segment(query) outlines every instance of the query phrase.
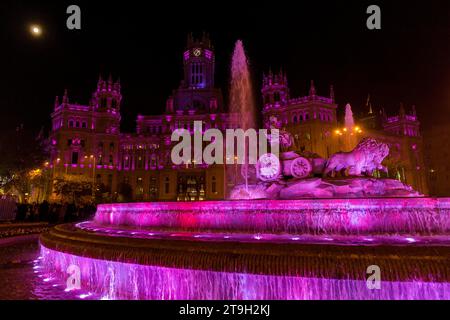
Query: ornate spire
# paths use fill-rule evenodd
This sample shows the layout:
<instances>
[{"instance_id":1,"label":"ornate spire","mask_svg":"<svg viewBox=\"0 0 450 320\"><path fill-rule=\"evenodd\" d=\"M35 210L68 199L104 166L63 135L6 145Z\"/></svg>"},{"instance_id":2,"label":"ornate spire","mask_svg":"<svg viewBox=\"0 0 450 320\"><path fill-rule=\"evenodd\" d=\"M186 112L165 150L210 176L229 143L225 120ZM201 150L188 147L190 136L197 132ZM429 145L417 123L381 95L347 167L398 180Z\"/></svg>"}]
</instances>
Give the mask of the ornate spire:
<instances>
[{"instance_id":1,"label":"ornate spire","mask_svg":"<svg viewBox=\"0 0 450 320\"><path fill-rule=\"evenodd\" d=\"M371 115L373 114L373 110L372 105L370 100L371 98L370 94L369 93L367 99L366 103L366 107L368 107L369 111L368 109L368 114Z\"/></svg>"},{"instance_id":2,"label":"ornate spire","mask_svg":"<svg viewBox=\"0 0 450 320\"><path fill-rule=\"evenodd\" d=\"M189 34L188 32L187 39L187 47L191 47L192 46L194 41L193 37L193 33L191 31Z\"/></svg>"},{"instance_id":3,"label":"ornate spire","mask_svg":"<svg viewBox=\"0 0 450 320\"><path fill-rule=\"evenodd\" d=\"M400 103L400 107L399 112L400 117L404 117L406 113L405 111L404 104L402 103Z\"/></svg>"},{"instance_id":4,"label":"ornate spire","mask_svg":"<svg viewBox=\"0 0 450 320\"><path fill-rule=\"evenodd\" d=\"M206 46L206 47L210 47L210 41L209 34L207 32L203 32L202 34L202 38L201 40L202 44Z\"/></svg>"},{"instance_id":5,"label":"ornate spire","mask_svg":"<svg viewBox=\"0 0 450 320\"><path fill-rule=\"evenodd\" d=\"M412 105L412 115L415 116L417 115L416 108L416 106L414 105Z\"/></svg>"},{"instance_id":6,"label":"ornate spire","mask_svg":"<svg viewBox=\"0 0 450 320\"><path fill-rule=\"evenodd\" d=\"M101 74L99 74L99 77L97 85L97 91L100 91L102 88L104 84L104 80L102 78Z\"/></svg>"},{"instance_id":7,"label":"ornate spire","mask_svg":"<svg viewBox=\"0 0 450 320\"><path fill-rule=\"evenodd\" d=\"M334 86L332 85L330 85L330 98L334 104L335 101L335 97Z\"/></svg>"},{"instance_id":8,"label":"ornate spire","mask_svg":"<svg viewBox=\"0 0 450 320\"><path fill-rule=\"evenodd\" d=\"M64 95L62 99L62 103L65 104L67 104L69 102L67 89L64 90Z\"/></svg>"},{"instance_id":9,"label":"ornate spire","mask_svg":"<svg viewBox=\"0 0 450 320\"><path fill-rule=\"evenodd\" d=\"M59 107L59 97L57 96L56 95L54 105L55 109Z\"/></svg>"},{"instance_id":10,"label":"ornate spire","mask_svg":"<svg viewBox=\"0 0 450 320\"><path fill-rule=\"evenodd\" d=\"M316 96L316 89L314 83L314 82L312 79L311 81L309 93L309 96Z\"/></svg>"},{"instance_id":11,"label":"ornate spire","mask_svg":"<svg viewBox=\"0 0 450 320\"><path fill-rule=\"evenodd\" d=\"M121 87L120 78L120 76L114 84L114 89L119 92L120 92Z\"/></svg>"}]
</instances>

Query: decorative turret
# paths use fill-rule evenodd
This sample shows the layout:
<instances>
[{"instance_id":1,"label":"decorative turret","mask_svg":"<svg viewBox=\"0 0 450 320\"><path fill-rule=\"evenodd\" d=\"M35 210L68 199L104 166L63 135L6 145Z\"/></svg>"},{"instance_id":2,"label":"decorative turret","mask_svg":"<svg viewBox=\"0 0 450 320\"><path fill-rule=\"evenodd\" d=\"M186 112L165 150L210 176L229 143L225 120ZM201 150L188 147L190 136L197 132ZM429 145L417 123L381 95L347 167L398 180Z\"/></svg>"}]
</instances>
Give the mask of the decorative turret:
<instances>
[{"instance_id":1,"label":"decorative turret","mask_svg":"<svg viewBox=\"0 0 450 320\"><path fill-rule=\"evenodd\" d=\"M62 104L67 105L69 102L67 89L65 89L63 98L62 99Z\"/></svg>"},{"instance_id":2,"label":"decorative turret","mask_svg":"<svg viewBox=\"0 0 450 320\"><path fill-rule=\"evenodd\" d=\"M270 69L268 75L263 75L263 86L261 91L263 96L264 105L267 107L278 105L278 106L285 105L289 99L289 91L287 78L281 69L278 74L273 75Z\"/></svg>"},{"instance_id":3,"label":"decorative turret","mask_svg":"<svg viewBox=\"0 0 450 320\"><path fill-rule=\"evenodd\" d=\"M310 98L311 97L315 97L316 95L316 89L314 83L314 82L312 79L311 81L309 93Z\"/></svg>"},{"instance_id":4,"label":"decorative turret","mask_svg":"<svg viewBox=\"0 0 450 320\"><path fill-rule=\"evenodd\" d=\"M57 96L55 98L54 107L55 111L59 106L60 104L59 103L59 97Z\"/></svg>"},{"instance_id":5,"label":"decorative turret","mask_svg":"<svg viewBox=\"0 0 450 320\"><path fill-rule=\"evenodd\" d=\"M167 99L166 104L166 113L173 113L174 111L174 101L172 96L171 96Z\"/></svg>"},{"instance_id":6,"label":"decorative turret","mask_svg":"<svg viewBox=\"0 0 450 320\"><path fill-rule=\"evenodd\" d=\"M407 113L405 107L401 102L398 115L388 117L386 114L383 118L383 126L385 130L391 133L398 135L414 137L420 136L420 123L417 118L415 107L414 105L410 114Z\"/></svg>"},{"instance_id":7,"label":"decorative turret","mask_svg":"<svg viewBox=\"0 0 450 320\"><path fill-rule=\"evenodd\" d=\"M406 113L403 103L400 103L399 114L399 116L403 118L406 114Z\"/></svg>"},{"instance_id":8,"label":"decorative turret","mask_svg":"<svg viewBox=\"0 0 450 320\"><path fill-rule=\"evenodd\" d=\"M91 101L91 105L96 109L102 110L103 109L110 109L119 110L122 97L121 92L120 79L114 82L111 74L110 73L108 80L104 81L100 74L97 86L97 90L93 94Z\"/></svg>"}]
</instances>

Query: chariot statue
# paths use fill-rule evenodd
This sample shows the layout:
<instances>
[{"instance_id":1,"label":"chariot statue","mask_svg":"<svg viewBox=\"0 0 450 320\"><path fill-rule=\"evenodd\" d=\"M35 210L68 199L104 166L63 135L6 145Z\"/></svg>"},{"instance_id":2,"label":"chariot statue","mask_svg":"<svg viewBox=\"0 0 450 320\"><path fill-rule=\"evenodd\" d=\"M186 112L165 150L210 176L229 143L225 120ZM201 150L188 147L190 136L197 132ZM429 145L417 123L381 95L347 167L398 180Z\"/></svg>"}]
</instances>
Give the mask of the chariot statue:
<instances>
[{"instance_id":1,"label":"chariot statue","mask_svg":"<svg viewBox=\"0 0 450 320\"><path fill-rule=\"evenodd\" d=\"M328 159L324 159L313 153L292 151L295 142L291 134L281 127L281 123L275 117L271 117L266 127L279 130L280 156L270 153L262 155L252 169L257 179L256 183L244 188L237 186L231 193L230 199L285 199L342 197L346 198L371 197L414 197L423 196L399 180L386 178L374 178L373 174L375 170L387 172L387 168L381 163L390 154L388 145L370 137L362 139L351 152L339 152L333 155Z\"/></svg>"}]
</instances>

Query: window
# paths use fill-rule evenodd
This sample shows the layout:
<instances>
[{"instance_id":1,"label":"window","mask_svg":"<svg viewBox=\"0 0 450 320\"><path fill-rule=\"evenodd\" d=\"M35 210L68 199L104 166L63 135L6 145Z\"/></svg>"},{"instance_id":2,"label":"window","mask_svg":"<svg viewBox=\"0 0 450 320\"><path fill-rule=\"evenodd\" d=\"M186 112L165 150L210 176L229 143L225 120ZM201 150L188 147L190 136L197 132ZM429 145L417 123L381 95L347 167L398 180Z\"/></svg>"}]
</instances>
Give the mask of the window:
<instances>
[{"instance_id":1,"label":"window","mask_svg":"<svg viewBox=\"0 0 450 320\"><path fill-rule=\"evenodd\" d=\"M70 146L72 145L72 139L68 139L67 141L67 145Z\"/></svg>"},{"instance_id":2,"label":"window","mask_svg":"<svg viewBox=\"0 0 450 320\"><path fill-rule=\"evenodd\" d=\"M72 157L71 161L72 159L71 163L74 164L78 164L78 152L72 152Z\"/></svg>"},{"instance_id":3,"label":"window","mask_svg":"<svg viewBox=\"0 0 450 320\"><path fill-rule=\"evenodd\" d=\"M199 85L199 84L203 83L203 68L202 64L196 63L195 63L191 65L191 84L194 86Z\"/></svg>"},{"instance_id":4,"label":"window","mask_svg":"<svg viewBox=\"0 0 450 320\"><path fill-rule=\"evenodd\" d=\"M84 120L82 123L82 128L87 128L87 124Z\"/></svg>"},{"instance_id":5,"label":"window","mask_svg":"<svg viewBox=\"0 0 450 320\"><path fill-rule=\"evenodd\" d=\"M169 194L170 190L170 188L169 177L166 177L165 180L165 193L168 194Z\"/></svg>"},{"instance_id":6,"label":"window","mask_svg":"<svg viewBox=\"0 0 450 320\"><path fill-rule=\"evenodd\" d=\"M217 193L216 178L214 175L212 178L212 188L211 186L212 193L216 194Z\"/></svg>"},{"instance_id":7,"label":"window","mask_svg":"<svg viewBox=\"0 0 450 320\"><path fill-rule=\"evenodd\" d=\"M155 177L151 177L150 180L150 186L149 191L150 197L152 200L156 200L158 195L157 179Z\"/></svg>"},{"instance_id":8,"label":"window","mask_svg":"<svg viewBox=\"0 0 450 320\"><path fill-rule=\"evenodd\" d=\"M74 123L73 120L69 120L68 124L69 128L70 128L74 127Z\"/></svg>"},{"instance_id":9,"label":"window","mask_svg":"<svg viewBox=\"0 0 450 320\"><path fill-rule=\"evenodd\" d=\"M112 174L109 174L107 180L107 186L109 190L110 193L112 191L113 179L113 178Z\"/></svg>"},{"instance_id":10,"label":"window","mask_svg":"<svg viewBox=\"0 0 450 320\"><path fill-rule=\"evenodd\" d=\"M297 116L294 116L293 121L294 124L297 124Z\"/></svg>"},{"instance_id":11,"label":"window","mask_svg":"<svg viewBox=\"0 0 450 320\"><path fill-rule=\"evenodd\" d=\"M156 169L157 163L157 159L156 154L152 154L150 157L150 167L154 169L155 167Z\"/></svg>"},{"instance_id":12,"label":"window","mask_svg":"<svg viewBox=\"0 0 450 320\"><path fill-rule=\"evenodd\" d=\"M130 160L129 156L125 156L124 159L124 167L125 169L129 169L130 164Z\"/></svg>"},{"instance_id":13,"label":"window","mask_svg":"<svg viewBox=\"0 0 450 320\"><path fill-rule=\"evenodd\" d=\"M113 157L111 154L109 157L109 165L112 166L113 164Z\"/></svg>"},{"instance_id":14,"label":"window","mask_svg":"<svg viewBox=\"0 0 450 320\"><path fill-rule=\"evenodd\" d=\"M142 169L143 165L143 160L142 156L138 156L137 163L137 169Z\"/></svg>"},{"instance_id":15,"label":"window","mask_svg":"<svg viewBox=\"0 0 450 320\"><path fill-rule=\"evenodd\" d=\"M136 195L137 199L142 200L143 198L144 189L143 188L143 178L141 177L137 177L136 182Z\"/></svg>"},{"instance_id":16,"label":"window","mask_svg":"<svg viewBox=\"0 0 450 320\"><path fill-rule=\"evenodd\" d=\"M275 102L279 102L280 100L280 93L279 92L275 92L274 95L274 100Z\"/></svg>"}]
</instances>

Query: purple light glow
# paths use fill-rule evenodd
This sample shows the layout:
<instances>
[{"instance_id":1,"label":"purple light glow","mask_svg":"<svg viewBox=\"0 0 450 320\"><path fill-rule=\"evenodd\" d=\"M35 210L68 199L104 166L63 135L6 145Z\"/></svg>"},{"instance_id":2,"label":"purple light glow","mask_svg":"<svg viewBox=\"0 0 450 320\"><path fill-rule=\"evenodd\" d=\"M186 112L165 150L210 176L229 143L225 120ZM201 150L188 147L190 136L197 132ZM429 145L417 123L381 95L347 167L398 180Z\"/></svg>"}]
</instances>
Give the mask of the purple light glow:
<instances>
[{"instance_id":1,"label":"purple light glow","mask_svg":"<svg viewBox=\"0 0 450 320\"><path fill-rule=\"evenodd\" d=\"M322 300L334 299L339 300L356 299L369 300L386 299L390 300L401 299L439 300L450 299L450 283L442 283L418 281L411 282L389 281L383 281L381 290L368 290L365 281L345 279L341 280L333 279L262 275L238 273L216 272L199 270L179 269L124 263L82 257L51 250L41 247L43 265L63 279L67 278L66 271L71 264L81 267L81 288L105 299L144 299L167 300L219 299L230 300L242 299L247 300L253 299L288 300L301 300L305 299ZM80 298L88 298L89 293Z\"/></svg>"},{"instance_id":2,"label":"purple light glow","mask_svg":"<svg viewBox=\"0 0 450 320\"><path fill-rule=\"evenodd\" d=\"M248 233L326 234L356 235L361 234L405 234L446 235L450 230L450 199L414 198L390 198L388 199L331 199L275 201L271 200L251 201L228 201L184 203L169 202L161 203L105 204L98 207L94 220L97 224L105 226L127 226L151 228L167 228L194 231L215 231L219 230Z\"/></svg>"}]
</instances>

